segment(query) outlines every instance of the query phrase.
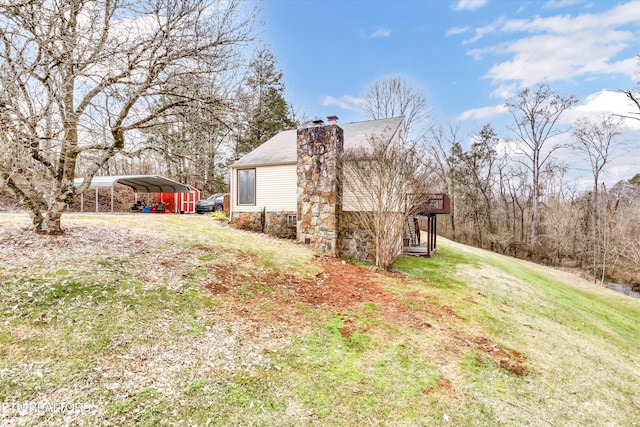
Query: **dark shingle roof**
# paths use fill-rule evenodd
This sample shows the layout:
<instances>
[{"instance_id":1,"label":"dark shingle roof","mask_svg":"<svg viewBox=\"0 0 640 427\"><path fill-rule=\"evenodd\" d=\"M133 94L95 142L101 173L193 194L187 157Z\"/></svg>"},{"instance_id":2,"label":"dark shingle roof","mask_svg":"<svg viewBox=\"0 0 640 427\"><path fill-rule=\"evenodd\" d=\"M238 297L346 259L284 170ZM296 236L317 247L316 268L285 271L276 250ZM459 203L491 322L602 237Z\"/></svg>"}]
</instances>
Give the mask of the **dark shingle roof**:
<instances>
[{"instance_id":1,"label":"dark shingle roof","mask_svg":"<svg viewBox=\"0 0 640 427\"><path fill-rule=\"evenodd\" d=\"M282 131L249 153L242 157L231 166L234 167L242 167L266 165L288 164L296 163L297 159L296 149L297 147L297 129ZM351 149L361 146L366 143L371 136L382 135L395 136L401 128L403 121L402 117L384 119L338 124L343 129L344 135L344 150Z\"/></svg>"}]
</instances>

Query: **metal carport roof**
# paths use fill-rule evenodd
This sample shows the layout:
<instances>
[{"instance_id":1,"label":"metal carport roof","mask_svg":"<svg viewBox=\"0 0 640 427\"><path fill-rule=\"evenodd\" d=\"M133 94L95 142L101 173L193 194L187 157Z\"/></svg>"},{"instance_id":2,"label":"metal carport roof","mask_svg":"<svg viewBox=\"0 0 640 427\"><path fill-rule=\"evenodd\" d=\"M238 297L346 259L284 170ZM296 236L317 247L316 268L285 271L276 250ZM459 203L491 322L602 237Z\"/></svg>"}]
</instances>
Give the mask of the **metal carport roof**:
<instances>
[{"instance_id":1,"label":"metal carport roof","mask_svg":"<svg viewBox=\"0 0 640 427\"><path fill-rule=\"evenodd\" d=\"M116 183L131 187L135 192L140 192L151 193L155 192L170 193L187 193L191 191L190 186L156 175L130 175L128 176L96 176L92 179L90 187L115 187ZM84 180L84 178L76 178L73 183L77 188Z\"/></svg>"},{"instance_id":2,"label":"metal carport roof","mask_svg":"<svg viewBox=\"0 0 640 427\"><path fill-rule=\"evenodd\" d=\"M138 192L151 193L189 193L192 189L187 185L156 175L131 175L127 176L94 176L89 187L96 188L96 214L99 210L98 197L98 187L111 187L111 211L113 214L114 208L114 189L116 184L121 184L132 188L136 194L136 201ZM74 187L80 186L85 178L76 178L74 181ZM83 212L84 200L81 193L81 212Z\"/></svg>"}]
</instances>

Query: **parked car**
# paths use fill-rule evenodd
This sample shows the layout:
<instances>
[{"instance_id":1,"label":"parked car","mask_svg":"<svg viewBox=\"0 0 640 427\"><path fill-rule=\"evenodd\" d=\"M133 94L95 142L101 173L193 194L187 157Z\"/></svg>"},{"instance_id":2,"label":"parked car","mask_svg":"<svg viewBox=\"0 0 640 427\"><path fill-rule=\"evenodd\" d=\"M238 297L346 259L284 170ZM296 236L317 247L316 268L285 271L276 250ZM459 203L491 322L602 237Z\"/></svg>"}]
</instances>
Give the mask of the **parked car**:
<instances>
[{"instance_id":1,"label":"parked car","mask_svg":"<svg viewBox=\"0 0 640 427\"><path fill-rule=\"evenodd\" d=\"M195 206L195 211L199 214L203 214L206 212L223 211L223 204L224 194L220 193L221 194L214 194L206 199L196 201Z\"/></svg>"}]
</instances>

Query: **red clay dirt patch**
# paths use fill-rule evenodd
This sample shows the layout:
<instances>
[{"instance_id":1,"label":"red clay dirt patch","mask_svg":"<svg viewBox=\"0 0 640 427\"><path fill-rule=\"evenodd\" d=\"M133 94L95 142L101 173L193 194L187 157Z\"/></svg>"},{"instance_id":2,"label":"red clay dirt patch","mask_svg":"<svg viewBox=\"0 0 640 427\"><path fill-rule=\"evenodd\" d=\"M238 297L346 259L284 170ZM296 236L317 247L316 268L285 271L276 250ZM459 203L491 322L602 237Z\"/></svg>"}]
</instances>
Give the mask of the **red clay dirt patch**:
<instances>
[{"instance_id":1,"label":"red clay dirt patch","mask_svg":"<svg viewBox=\"0 0 640 427\"><path fill-rule=\"evenodd\" d=\"M436 385L439 389L446 390L450 390L452 389L452 385L450 380L446 378L442 377L441 378L437 380Z\"/></svg>"},{"instance_id":2,"label":"red clay dirt patch","mask_svg":"<svg viewBox=\"0 0 640 427\"><path fill-rule=\"evenodd\" d=\"M444 377L437 380L434 388L427 388L422 390L423 395L428 395L436 391L452 396L456 395L454 393L453 386L450 380Z\"/></svg>"},{"instance_id":3,"label":"red clay dirt patch","mask_svg":"<svg viewBox=\"0 0 640 427\"><path fill-rule=\"evenodd\" d=\"M320 261L324 271L312 279L301 279L291 274L269 271L254 271L249 278L237 264L230 263L211 267L209 279L204 288L216 295L223 294L239 287L241 281L257 289L253 297L246 297L235 303L255 307L269 300L273 308L283 309L297 305L305 305L317 308L326 308L338 311L361 311L364 303L373 303L377 313L387 320L406 324L415 329L421 329L432 326L411 310L407 309L404 302L394 294L378 285L375 281L385 276L380 273L364 267L336 259L324 258ZM429 303L427 312L450 313L446 308L438 309L436 303ZM246 315L245 306L241 311Z\"/></svg>"},{"instance_id":4,"label":"red clay dirt patch","mask_svg":"<svg viewBox=\"0 0 640 427\"><path fill-rule=\"evenodd\" d=\"M411 305L416 306L416 308L427 313L431 317L439 319L448 318L453 318L463 320L465 319L461 316L460 316L449 306L436 303L434 297L421 295L418 291L410 291L405 293L405 296L409 298Z\"/></svg>"},{"instance_id":5,"label":"red clay dirt patch","mask_svg":"<svg viewBox=\"0 0 640 427\"><path fill-rule=\"evenodd\" d=\"M487 355L497 363L501 368L519 376L525 376L528 372L525 355L515 350L504 347L492 342L486 338L482 337L465 335L461 333L455 333L455 338L463 345L477 349Z\"/></svg>"},{"instance_id":6,"label":"red clay dirt patch","mask_svg":"<svg viewBox=\"0 0 640 427\"><path fill-rule=\"evenodd\" d=\"M403 309L402 305L394 294L380 287L374 281L380 274L363 267L333 259L323 259L322 264L324 271L316 276L315 280L301 279L291 274L275 272L254 272L252 279L265 287L273 290L280 298L292 299L298 302L317 307L330 307L342 309L352 309L361 305L367 301L383 307L392 307ZM239 286L239 267L234 263L212 266L212 279L204 286L214 293L220 293L221 289L231 290Z\"/></svg>"},{"instance_id":7,"label":"red clay dirt patch","mask_svg":"<svg viewBox=\"0 0 640 427\"><path fill-rule=\"evenodd\" d=\"M219 294L228 292L231 289L238 286L238 282L236 274L237 266L233 264L225 264L221 265L216 265L213 269L213 277L203 286L214 294Z\"/></svg>"},{"instance_id":8,"label":"red clay dirt patch","mask_svg":"<svg viewBox=\"0 0 640 427\"><path fill-rule=\"evenodd\" d=\"M251 295L236 299L231 310L238 316L252 322L257 330L268 325L273 327L277 324L289 331L293 332L312 326L297 307L305 305L340 312L358 312L364 309L363 303L374 303L376 314L388 321L404 325L416 330L432 327L423 316L447 321L464 319L448 306L439 304L431 297L423 295L416 291L410 291L402 295L397 295L381 287L377 282L389 275L365 267L330 258L322 258L320 262L324 271L312 279L301 279L291 274L269 271L259 271L248 274L235 263L212 266L212 279L204 286L211 292L217 295L230 292L240 286L240 282L252 283L256 290ZM518 352L493 343L487 338L467 335L457 330L443 325L445 330L449 330L444 350L460 356L470 349L477 350L487 355L505 370L521 376L527 373L524 356ZM338 332L347 339L355 330L353 325L346 324Z\"/></svg>"},{"instance_id":9,"label":"red clay dirt patch","mask_svg":"<svg viewBox=\"0 0 640 427\"><path fill-rule=\"evenodd\" d=\"M320 306L326 305L341 308L350 308L354 305L360 305L366 302L370 302L384 306L394 306L397 302L395 295L377 285L375 281L379 274L364 267L334 259L324 258L322 264L324 272L317 275L315 282L303 282L301 287L296 290L303 301L311 305Z\"/></svg>"}]
</instances>

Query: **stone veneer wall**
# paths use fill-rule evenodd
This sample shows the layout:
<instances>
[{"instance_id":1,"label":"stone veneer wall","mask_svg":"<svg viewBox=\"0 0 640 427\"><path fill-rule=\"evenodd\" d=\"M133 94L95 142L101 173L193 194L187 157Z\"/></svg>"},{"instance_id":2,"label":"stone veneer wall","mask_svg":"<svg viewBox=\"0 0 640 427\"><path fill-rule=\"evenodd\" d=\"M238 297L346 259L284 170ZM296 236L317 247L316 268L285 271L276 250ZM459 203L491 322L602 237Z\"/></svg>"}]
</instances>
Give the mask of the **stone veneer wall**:
<instances>
[{"instance_id":1,"label":"stone veneer wall","mask_svg":"<svg viewBox=\"0 0 640 427\"><path fill-rule=\"evenodd\" d=\"M343 129L334 124L300 129L297 133L297 191L298 195L297 226L297 237L300 242L309 244L315 249L329 256L339 256L338 241L339 221L342 205L342 192L341 177L342 173Z\"/></svg>"},{"instance_id":2,"label":"stone veneer wall","mask_svg":"<svg viewBox=\"0 0 640 427\"><path fill-rule=\"evenodd\" d=\"M361 215L360 217L353 212L342 212L340 218L339 243L339 250L340 256L356 259L371 263L375 263L375 241L374 237L363 225Z\"/></svg>"},{"instance_id":3,"label":"stone veneer wall","mask_svg":"<svg viewBox=\"0 0 640 427\"><path fill-rule=\"evenodd\" d=\"M296 212L289 212L285 211L275 212L267 212L265 214L265 228L264 232L272 236L280 238L296 239L296 227L292 227L287 224L287 215L296 215ZM235 212L232 225L237 228L257 232L262 232L261 216L261 212Z\"/></svg>"},{"instance_id":4,"label":"stone veneer wall","mask_svg":"<svg viewBox=\"0 0 640 427\"><path fill-rule=\"evenodd\" d=\"M268 234L279 238L296 239L297 229L296 225L290 226L287 219L288 215L297 215L296 212L281 211L279 212L266 212L266 231Z\"/></svg>"}]
</instances>

